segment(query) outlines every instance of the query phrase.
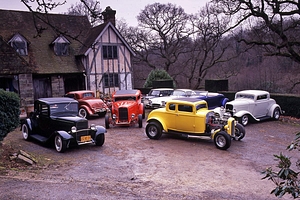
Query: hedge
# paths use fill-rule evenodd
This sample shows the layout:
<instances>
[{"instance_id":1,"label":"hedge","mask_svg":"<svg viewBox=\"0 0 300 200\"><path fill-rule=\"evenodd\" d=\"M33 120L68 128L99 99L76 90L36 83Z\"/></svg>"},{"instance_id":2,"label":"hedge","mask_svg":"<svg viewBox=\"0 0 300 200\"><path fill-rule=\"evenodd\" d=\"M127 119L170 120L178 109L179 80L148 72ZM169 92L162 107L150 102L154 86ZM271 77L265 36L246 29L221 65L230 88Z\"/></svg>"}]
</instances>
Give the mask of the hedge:
<instances>
[{"instance_id":1,"label":"hedge","mask_svg":"<svg viewBox=\"0 0 300 200\"><path fill-rule=\"evenodd\" d=\"M19 125L20 105L20 101L19 97L16 93L4 91L3 89L0 89L0 141L2 141L6 137L8 133L12 131Z\"/></svg>"}]
</instances>

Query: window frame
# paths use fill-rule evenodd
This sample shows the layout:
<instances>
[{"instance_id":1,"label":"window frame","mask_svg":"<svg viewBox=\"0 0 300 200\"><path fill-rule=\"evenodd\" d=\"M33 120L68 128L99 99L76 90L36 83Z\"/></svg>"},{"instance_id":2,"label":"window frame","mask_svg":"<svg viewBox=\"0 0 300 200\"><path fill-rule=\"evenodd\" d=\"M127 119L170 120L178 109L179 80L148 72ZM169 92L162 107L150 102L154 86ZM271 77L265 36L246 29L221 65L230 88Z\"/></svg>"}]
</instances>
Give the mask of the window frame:
<instances>
[{"instance_id":1,"label":"window frame","mask_svg":"<svg viewBox=\"0 0 300 200\"><path fill-rule=\"evenodd\" d=\"M104 83L104 87L106 88L115 87L119 87L119 74L117 73L105 73L103 76Z\"/></svg>"},{"instance_id":2,"label":"window frame","mask_svg":"<svg viewBox=\"0 0 300 200\"><path fill-rule=\"evenodd\" d=\"M65 37L61 36L57 37L52 43L53 47L53 52L54 50L55 55L60 56L66 56L70 55L70 43Z\"/></svg>"},{"instance_id":3,"label":"window frame","mask_svg":"<svg viewBox=\"0 0 300 200\"><path fill-rule=\"evenodd\" d=\"M118 59L118 49L117 45L103 45L102 48L102 53L103 59Z\"/></svg>"},{"instance_id":4,"label":"window frame","mask_svg":"<svg viewBox=\"0 0 300 200\"><path fill-rule=\"evenodd\" d=\"M28 43L24 37L23 37L19 34L15 34L12 39L7 43L13 48L14 48L17 53L21 56L27 56L28 54Z\"/></svg>"}]
</instances>

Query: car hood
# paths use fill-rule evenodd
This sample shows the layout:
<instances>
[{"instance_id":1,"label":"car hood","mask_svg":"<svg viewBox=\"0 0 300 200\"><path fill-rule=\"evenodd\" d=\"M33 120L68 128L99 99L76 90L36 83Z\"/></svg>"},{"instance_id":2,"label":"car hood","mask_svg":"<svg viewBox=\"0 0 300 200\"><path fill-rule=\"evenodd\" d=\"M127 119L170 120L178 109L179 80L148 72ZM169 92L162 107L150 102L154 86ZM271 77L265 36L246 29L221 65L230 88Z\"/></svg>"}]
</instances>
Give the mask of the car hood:
<instances>
[{"instance_id":1,"label":"car hood","mask_svg":"<svg viewBox=\"0 0 300 200\"><path fill-rule=\"evenodd\" d=\"M78 116L51 116L52 118L53 119L61 121L69 121L74 122L87 121L87 120Z\"/></svg>"},{"instance_id":2,"label":"car hood","mask_svg":"<svg viewBox=\"0 0 300 200\"><path fill-rule=\"evenodd\" d=\"M119 107L131 107L136 104L136 101L116 101L118 102L114 102L114 106Z\"/></svg>"},{"instance_id":3,"label":"car hood","mask_svg":"<svg viewBox=\"0 0 300 200\"><path fill-rule=\"evenodd\" d=\"M236 99L227 103L226 104L226 109L228 105L232 105L232 108L236 110L236 112L240 111L241 110L248 110L249 106L250 105L254 103L254 101L249 99Z\"/></svg>"},{"instance_id":4,"label":"car hood","mask_svg":"<svg viewBox=\"0 0 300 200\"><path fill-rule=\"evenodd\" d=\"M168 96L164 97L155 97L151 99L152 103L158 103L165 102L172 99L172 98L176 98L176 96Z\"/></svg>"},{"instance_id":5,"label":"car hood","mask_svg":"<svg viewBox=\"0 0 300 200\"><path fill-rule=\"evenodd\" d=\"M254 102L253 100L249 99L235 99L235 100L228 102L228 104L237 105L250 104Z\"/></svg>"}]
</instances>

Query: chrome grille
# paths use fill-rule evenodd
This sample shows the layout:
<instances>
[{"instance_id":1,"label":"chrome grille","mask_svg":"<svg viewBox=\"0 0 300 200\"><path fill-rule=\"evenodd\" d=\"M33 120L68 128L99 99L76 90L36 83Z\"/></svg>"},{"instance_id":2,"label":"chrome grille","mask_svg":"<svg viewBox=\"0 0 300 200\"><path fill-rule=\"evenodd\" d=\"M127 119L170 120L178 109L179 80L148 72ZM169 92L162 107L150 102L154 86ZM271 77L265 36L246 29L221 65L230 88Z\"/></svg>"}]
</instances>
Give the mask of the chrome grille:
<instances>
[{"instance_id":1,"label":"chrome grille","mask_svg":"<svg viewBox=\"0 0 300 200\"><path fill-rule=\"evenodd\" d=\"M230 131L231 129L231 135L234 135L235 133L235 120L232 120L230 125L231 127Z\"/></svg>"},{"instance_id":2,"label":"chrome grille","mask_svg":"<svg viewBox=\"0 0 300 200\"><path fill-rule=\"evenodd\" d=\"M231 111L233 110L233 105L229 104L226 104L226 108L225 106L226 110Z\"/></svg>"},{"instance_id":3,"label":"chrome grille","mask_svg":"<svg viewBox=\"0 0 300 200\"><path fill-rule=\"evenodd\" d=\"M78 121L76 124L77 131L78 130L83 129L87 129L88 127L88 121L86 120L82 121Z\"/></svg>"},{"instance_id":4,"label":"chrome grille","mask_svg":"<svg viewBox=\"0 0 300 200\"><path fill-rule=\"evenodd\" d=\"M119 117L120 121L127 120L128 120L128 109L126 108L119 108Z\"/></svg>"}]
</instances>

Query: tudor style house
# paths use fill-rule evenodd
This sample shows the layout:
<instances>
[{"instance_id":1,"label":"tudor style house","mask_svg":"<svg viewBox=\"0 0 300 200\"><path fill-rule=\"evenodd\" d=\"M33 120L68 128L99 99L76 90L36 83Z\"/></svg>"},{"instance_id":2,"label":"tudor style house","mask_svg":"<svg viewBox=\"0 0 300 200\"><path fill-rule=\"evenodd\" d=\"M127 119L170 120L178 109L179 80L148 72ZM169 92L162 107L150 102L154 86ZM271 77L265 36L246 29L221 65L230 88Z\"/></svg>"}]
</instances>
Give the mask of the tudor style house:
<instances>
[{"instance_id":1,"label":"tudor style house","mask_svg":"<svg viewBox=\"0 0 300 200\"><path fill-rule=\"evenodd\" d=\"M132 71L131 60L134 53L130 47L115 27L115 17L116 11L107 6L102 13L104 19L104 23L96 27L92 27L86 16L80 16L57 14L47 14L7 10L0 10L0 88L18 93L21 99L21 105L25 106L33 103L35 99L43 97L53 97L62 96L66 93L72 90L90 89L96 92L96 94L109 94L116 90L133 88L132 81Z\"/></svg>"}]
</instances>

